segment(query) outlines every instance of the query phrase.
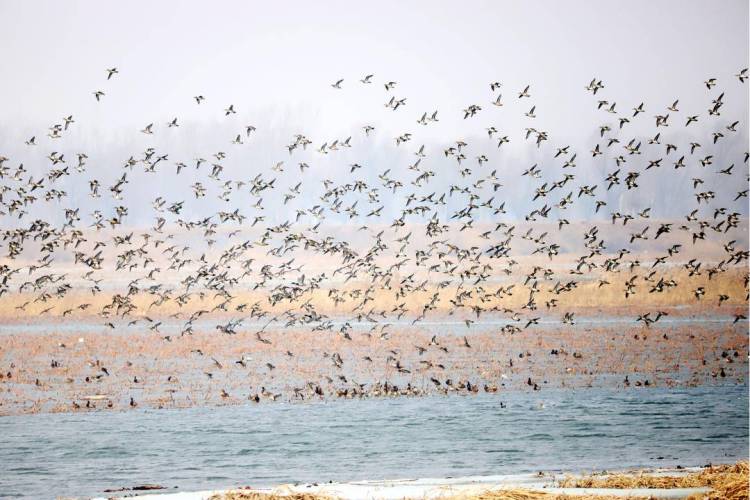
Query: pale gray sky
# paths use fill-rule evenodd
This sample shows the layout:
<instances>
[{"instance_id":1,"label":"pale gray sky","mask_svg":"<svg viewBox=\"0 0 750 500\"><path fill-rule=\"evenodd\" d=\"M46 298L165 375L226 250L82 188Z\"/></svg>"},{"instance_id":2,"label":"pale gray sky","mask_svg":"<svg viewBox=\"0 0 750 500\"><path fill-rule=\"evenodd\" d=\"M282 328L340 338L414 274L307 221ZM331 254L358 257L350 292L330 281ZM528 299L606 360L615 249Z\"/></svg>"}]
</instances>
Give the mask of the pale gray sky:
<instances>
[{"instance_id":1,"label":"pale gray sky","mask_svg":"<svg viewBox=\"0 0 750 500\"><path fill-rule=\"evenodd\" d=\"M16 1L0 2L0 54L3 66L0 94L3 121L19 124L49 121L62 113L90 114L97 109L90 93L99 87L112 94L100 125L141 124L147 109L154 118L197 112L189 97L202 92L217 109L232 101L242 108L298 103L315 106L331 96L327 84L340 76L349 84L365 73L400 81L400 91L416 104L464 107L493 80L504 81L512 88L532 82L539 97L577 96L583 83L595 75L604 80L612 94L669 101L677 92L701 92L700 82L711 76L739 70L748 61L748 1L576 1L358 2L180 2ZM123 73L108 85L103 81L104 67L118 66Z\"/></svg>"},{"instance_id":2,"label":"pale gray sky","mask_svg":"<svg viewBox=\"0 0 750 500\"><path fill-rule=\"evenodd\" d=\"M82 150L92 156L90 174L101 179L103 186L120 174L122 161L152 145L170 154L170 163L232 148L227 142L248 123L258 126L255 150L242 153L248 163L245 178L285 158L283 146L294 132L303 132L319 143L354 134L363 123L375 123L378 131L370 148L374 176L400 157L413 161L412 152L421 142L441 147L458 138L486 137L484 130L490 124L517 136L524 128L523 113L531 102L537 106L537 127L549 131L555 145L574 144L583 163L600 124L613 119L596 114L593 97L582 88L595 76L607 85L601 93L625 111L645 100L649 118L678 98L686 110L704 114L711 100L702 81L715 76L726 93L726 120L741 120L743 137L747 138L747 85L741 87L733 75L748 65L748 1L655 1L375 2L181 2L0 1L0 152L15 161L26 161L30 172L48 165L27 157L22 140L36 134L45 154L61 145L45 138L46 128L72 113L77 123L64 141L70 157ZM424 132L414 123L423 111L440 110L441 122L402 153L385 153L378 147L404 132ZM399 81L393 95L409 99L406 109L394 113L382 108L389 96L381 86L386 79ZM501 115L491 108L488 82L503 81L502 92L509 103ZM519 139L510 146L508 154L524 163L542 160ZM464 121L460 109L478 103L487 109L480 119ZM653 134L651 119L627 131L628 136ZM532 84L532 100L518 105L515 94L527 84ZM136 132L152 121L159 133L147 138ZM75 199L85 200L88 187L68 186ZM357 80L367 73L375 73L375 85L363 86ZM337 172L330 159L321 160L324 176ZM227 120L221 111L231 102L239 111ZM117 65L121 73L107 82L105 68ZM182 128L167 131L165 123L177 116ZM747 148L745 138L728 151L733 155ZM329 87L337 78L345 78L341 93ZM98 104L91 94L100 89L108 94ZM165 186L160 193L172 199L180 194ZM207 101L197 107L191 96L203 94ZM658 188L641 190L642 196L657 196Z\"/></svg>"}]
</instances>

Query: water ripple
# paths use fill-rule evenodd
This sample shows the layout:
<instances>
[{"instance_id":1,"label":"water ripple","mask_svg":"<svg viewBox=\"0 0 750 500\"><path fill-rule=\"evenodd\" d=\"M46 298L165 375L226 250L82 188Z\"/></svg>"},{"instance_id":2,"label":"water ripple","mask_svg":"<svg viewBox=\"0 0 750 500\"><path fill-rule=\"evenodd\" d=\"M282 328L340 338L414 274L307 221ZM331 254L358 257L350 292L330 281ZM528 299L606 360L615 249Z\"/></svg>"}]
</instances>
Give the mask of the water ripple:
<instances>
[{"instance_id":1,"label":"water ripple","mask_svg":"<svg viewBox=\"0 0 750 500\"><path fill-rule=\"evenodd\" d=\"M77 414L22 415L0 418L0 454L5 458L0 466L0 490L4 496L38 498L53 496L98 495L106 489L152 482L185 490L220 488L244 485L265 486L286 482L341 481L388 478L487 475L563 470L569 471L646 466L700 465L710 461L723 462L745 458L748 445L748 386L720 386L708 388L651 389L623 391L597 389L575 390L549 390L538 393L519 392L471 397L440 397L342 401L321 403L258 405Z\"/></svg>"}]
</instances>

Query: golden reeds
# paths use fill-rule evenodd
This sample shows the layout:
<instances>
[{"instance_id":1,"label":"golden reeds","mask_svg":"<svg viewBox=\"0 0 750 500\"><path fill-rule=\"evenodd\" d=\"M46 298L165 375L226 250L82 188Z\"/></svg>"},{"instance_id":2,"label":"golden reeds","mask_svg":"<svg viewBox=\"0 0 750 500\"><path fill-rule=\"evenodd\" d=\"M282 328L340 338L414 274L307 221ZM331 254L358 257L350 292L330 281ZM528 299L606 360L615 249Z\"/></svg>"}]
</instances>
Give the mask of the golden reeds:
<instances>
[{"instance_id":1,"label":"golden reeds","mask_svg":"<svg viewBox=\"0 0 750 500\"><path fill-rule=\"evenodd\" d=\"M446 500L622 500L623 496L599 495L573 495L553 493L541 491L518 489L502 489L484 492L480 494L468 495L464 497L451 497ZM631 500L638 500L648 498L646 497L627 497Z\"/></svg>"},{"instance_id":2,"label":"golden reeds","mask_svg":"<svg viewBox=\"0 0 750 500\"><path fill-rule=\"evenodd\" d=\"M228 492L212 495L208 500L332 500L332 497L321 495L316 495L305 493L293 493L281 495L280 494L256 492L256 491L233 490Z\"/></svg>"},{"instance_id":3,"label":"golden reeds","mask_svg":"<svg viewBox=\"0 0 750 500\"><path fill-rule=\"evenodd\" d=\"M634 474L623 473L598 476L578 477L568 477L559 482L559 487L572 488L614 488L621 489L644 488L656 488L663 489L708 487L712 489L711 493L695 498L724 499L736 500L748 498L748 482L750 478L750 474L747 461L742 461L735 464L712 466L707 467L700 471L680 476L655 475L641 472Z\"/></svg>"},{"instance_id":4,"label":"golden reeds","mask_svg":"<svg viewBox=\"0 0 750 500\"><path fill-rule=\"evenodd\" d=\"M747 460L739 463L706 467L700 471L679 476L649 474L644 472L605 474L580 477L568 477L558 482L557 486L564 488L594 488L627 489L645 488L660 489L693 488L706 487L712 489L708 493L693 495L688 500L739 500L748 499L750 475ZM624 498L622 496L565 494L517 488L509 488L467 493L443 497L449 500L612 500ZM247 490L235 490L211 496L209 500L334 500L333 496L305 493L291 493L287 494L263 493ZM629 496L630 500L644 497Z\"/></svg>"},{"instance_id":5,"label":"golden reeds","mask_svg":"<svg viewBox=\"0 0 750 500\"><path fill-rule=\"evenodd\" d=\"M584 279L578 279L576 288L562 295L554 294L551 286L542 288L536 293L537 301L542 304L552 298L559 300L559 307L572 308L623 308L646 307L654 309L688 305L702 311L719 309L716 297L722 294L731 298L720 308L725 315L732 308L745 308L744 267L734 266L710 279L704 274L691 276L687 270L679 267L667 268L655 278L674 279L680 285L657 293L649 293L652 285L639 279L637 293L625 299L624 282L631 277L629 273L591 273ZM412 292L403 297L397 297L392 290L378 290L372 296L370 306L388 311L402 302L409 311L416 312L436 293L439 299L435 305L434 315L453 311L451 300L457 292L455 285L443 288L434 282L428 282L424 290ZM113 293L103 292L93 296L88 288L77 287L55 302L57 306L43 318L49 321L62 320L62 312L71 308L73 312L66 320L92 320L92 312L99 311L112 300ZM224 299L209 293L202 298L194 293L184 304L171 301L152 307L153 295L141 293L132 297L132 302L141 311L148 310L151 317L164 318L179 311L186 315L201 309L212 309ZM9 322L37 320L39 312L47 308L49 304L35 301L36 293L7 293L0 304L0 319ZM500 286L516 283L513 293L484 303L479 294L464 301L466 306L501 306L515 309L523 305L528 299L529 288L520 277L501 282L485 284L484 288L490 294L496 292ZM318 312L326 314L354 314L351 309L359 302L348 297L343 303L336 303L330 296L330 288L322 287L306 294L299 302L309 301ZM283 312L290 304L282 303L272 306L268 303L268 292L264 290L238 290L232 292L236 303L260 303L273 314ZM344 296L368 284L360 282L332 284ZM698 302L692 292L699 286L705 287L707 297ZM84 301L92 306L86 312L75 309ZM599 286L599 278L607 280L612 285L604 287ZM212 317L231 316L230 312L218 312ZM20 311L19 306L29 301L33 302ZM430 277L417 274L421 280Z\"/></svg>"},{"instance_id":6,"label":"golden reeds","mask_svg":"<svg viewBox=\"0 0 750 500\"><path fill-rule=\"evenodd\" d=\"M623 497L589 495L585 496L555 494L539 491L520 489L503 489L480 493L446 497L446 500L561 500L621 500ZM302 493L284 495L237 490L211 496L208 500L334 500L334 497ZM630 497L631 500L638 497Z\"/></svg>"}]
</instances>

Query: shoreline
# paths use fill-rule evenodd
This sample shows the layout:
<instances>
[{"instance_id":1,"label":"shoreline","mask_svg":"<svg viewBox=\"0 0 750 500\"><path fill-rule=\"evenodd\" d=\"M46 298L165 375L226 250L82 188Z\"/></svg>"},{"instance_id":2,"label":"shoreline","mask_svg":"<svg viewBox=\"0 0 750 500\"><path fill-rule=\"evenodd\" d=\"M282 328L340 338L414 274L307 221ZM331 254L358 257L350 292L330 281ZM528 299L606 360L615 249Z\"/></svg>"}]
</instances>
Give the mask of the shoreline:
<instances>
[{"instance_id":1,"label":"shoreline","mask_svg":"<svg viewBox=\"0 0 750 500\"><path fill-rule=\"evenodd\" d=\"M270 487L247 487L186 492L170 492L166 489L142 494L124 490L114 497L97 497L93 500L104 500L108 498L118 498L120 494L139 500L232 500L251 499L255 500L283 498L310 499L320 498L349 500L368 499L391 500L414 498L430 499L439 498L460 498L464 499L493 497L502 498L554 498L559 495L585 498L589 497L686 498L696 495L706 495L712 491L711 487L700 484L694 479L705 476L707 482L719 486L720 482L747 476L747 462L671 468L629 468L616 471L605 471L586 473L540 472L536 473L432 478L373 480L342 482L285 484ZM518 494L523 491L530 496L510 496L511 492ZM500 495L506 492L509 496Z\"/></svg>"}]
</instances>

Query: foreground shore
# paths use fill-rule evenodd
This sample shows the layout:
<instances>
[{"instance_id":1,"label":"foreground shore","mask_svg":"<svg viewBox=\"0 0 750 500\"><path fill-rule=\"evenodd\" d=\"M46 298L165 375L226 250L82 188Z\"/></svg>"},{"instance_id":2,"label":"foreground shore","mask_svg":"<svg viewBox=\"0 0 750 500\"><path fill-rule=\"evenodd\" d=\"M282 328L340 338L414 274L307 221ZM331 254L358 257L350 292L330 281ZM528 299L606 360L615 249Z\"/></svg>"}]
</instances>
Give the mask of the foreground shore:
<instances>
[{"instance_id":1,"label":"foreground shore","mask_svg":"<svg viewBox=\"0 0 750 500\"><path fill-rule=\"evenodd\" d=\"M748 499L748 462L739 462L734 464L687 468L636 470L617 472L601 472L589 475L574 475L548 473L452 478L431 478L316 484L286 484L271 488L258 489L250 487L239 489L138 495L129 497L141 500L214 500L331 499L390 499L418 498L520 500L530 499L581 498L647 498Z\"/></svg>"}]
</instances>

